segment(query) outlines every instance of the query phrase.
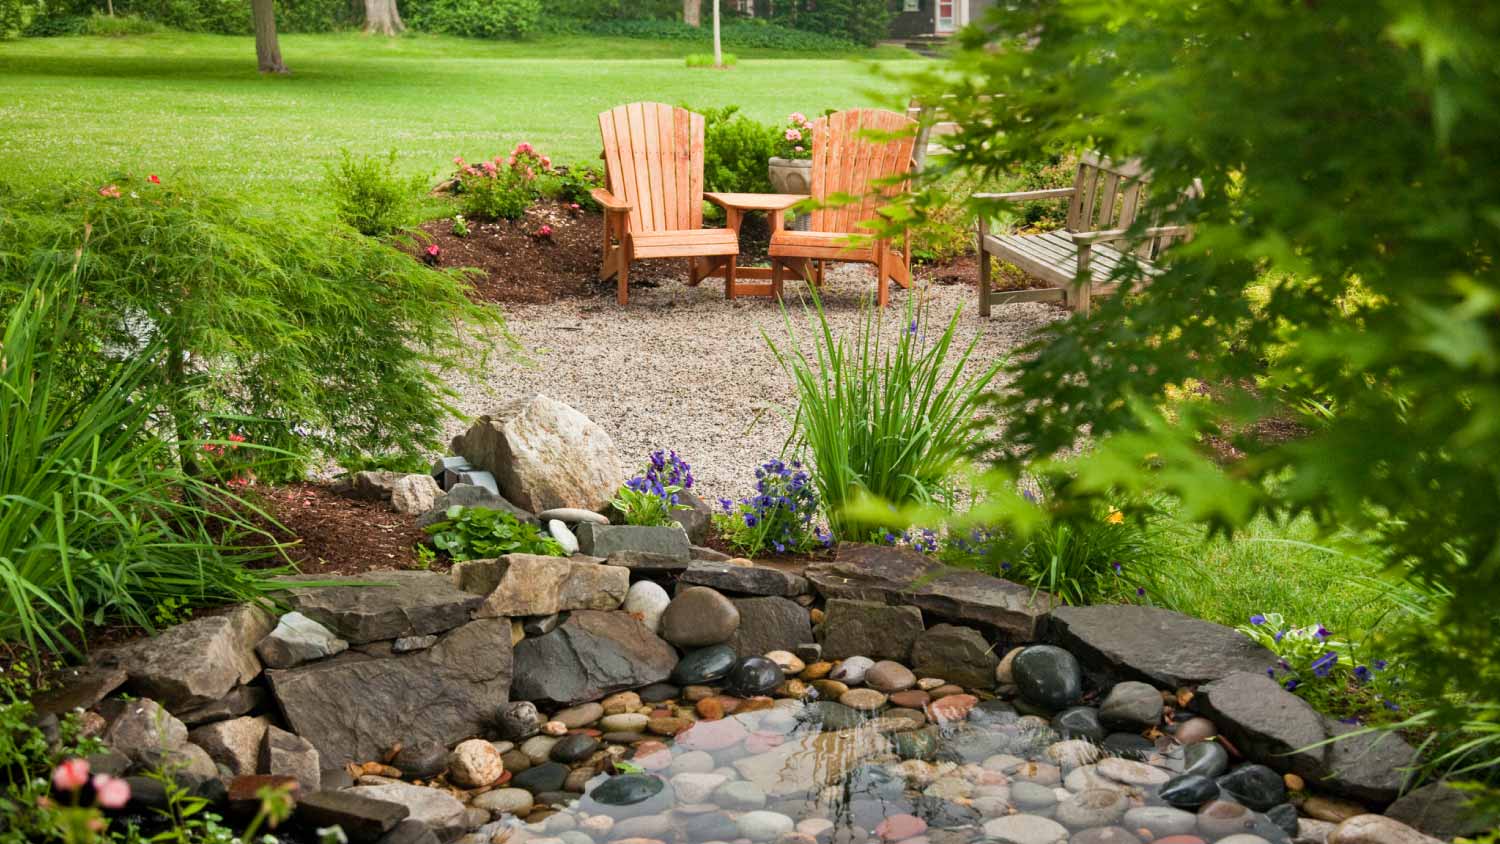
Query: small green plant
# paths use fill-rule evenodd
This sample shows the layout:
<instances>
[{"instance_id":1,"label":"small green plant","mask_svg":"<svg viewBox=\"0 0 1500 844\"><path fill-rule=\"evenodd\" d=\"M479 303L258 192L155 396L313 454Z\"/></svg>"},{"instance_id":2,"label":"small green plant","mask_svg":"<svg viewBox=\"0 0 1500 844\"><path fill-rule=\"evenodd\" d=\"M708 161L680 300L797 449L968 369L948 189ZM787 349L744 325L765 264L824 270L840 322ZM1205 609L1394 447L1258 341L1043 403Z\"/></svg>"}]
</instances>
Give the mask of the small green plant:
<instances>
[{"instance_id":1,"label":"small green plant","mask_svg":"<svg viewBox=\"0 0 1500 844\"><path fill-rule=\"evenodd\" d=\"M1050 519L1026 535L998 534L989 548L996 556L990 562L998 575L1049 593L1070 605L1110 602L1147 602L1150 598L1151 579L1157 567L1153 563L1172 546L1157 534L1155 515L1147 508L1133 508L1130 518L1120 509L1107 508L1083 518Z\"/></svg>"},{"instance_id":2,"label":"small green plant","mask_svg":"<svg viewBox=\"0 0 1500 844\"><path fill-rule=\"evenodd\" d=\"M802 553L832 544L832 534L818 527L815 521L820 511L818 495L809 475L799 461L785 462L773 458L755 469L756 489L754 494L735 502L725 498L719 499L720 512L714 514L714 522L721 537L742 554L753 557L773 550L777 553Z\"/></svg>"},{"instance_id":3,"label":"small green plant","mask_svg":"<svg viewBox=\"0 0 1500 844\"><path fill-rule=\"evenodd\" d=\"M685 66L691 68L711 68L716 67L712 53L692 53L685 58ZM721 53L722 64L716 66L722 68L732 67L738 63L737 55L730 53Z\"/></svg>"},{"instance_id":4,"label":"small green plant","mask_svg":"<svg viewBox=\"0 0 1500 844\"><path fill-rule=\"evenodd\" d=\"M674 511L691 509L690 505L681 502L682 493L692 486L693 479L690 466L674 452L657 451L653 452L648 463L641 473L624 482L611 503L627 524L642 526L670 526L676 524L671 515Z\"/></svg>"},{"instance_id":5,"label":"small green plant","mask_svg":"<svg viewBox=\"0 0 1500 844\"><path fill-rule=\"evenodd\" d=\"M1399 700L1403 674L1399 663L1383 658L1360 659L1354 643L1333 638L1333 633L1319 623L1299 627L1291 626L1279 612L1254 613L1238 630L1276 655L1276 663L1266 668L1267 675L1281 683L1285 688L1307 699L1321 711L1342 714L1352 711L1362 715L1386 716L1377 720L1390 720L1388 714L1401 711Z\"/></svg>"},{"instance_id":6,"label":"small green plant","mask_svg":"<svg viewBox=\"0 0 1500 844\"><path fill-rule=\"evenodd\" d=\"M423 570L428 570L437 561L437 552L432 548L426 545L420 544L415 547L415 553L417 560L417 568Z\"/></svg>"},{"instance_id":7,"label":"small green plant","mask_svg":"<svg viewBox=\"0 0 1500 844\"><path fill-rule=\"evenodd\" d=\"M603 187L605 183L604 171L597 164L577 163L572 165L555 168L550 177L542 180L541 191L543 196L567 204L574 213L584 210L597 211L600 207L591 194L594 189Z\"/></svg>"},{"instance_id":8,"label":"small green plant","mask_svg":"<svg viewBox=\"0 0 1500 844\"><path fill-rule=\"evenodd\" d=\"M193 609L184 598L169 596L157 603L152 613L153 622L158 629L180 625L190 619L193 613Z\"/></svg>"},{"instance_id":9,"label":"small green plant","mask_svg":"<svg viewBox=\"0 0 1500 844\"><path fill-rule=\"evenodd\" d=\"M462 214L454 214L451 231L454 236L462 238L468 236L471 231L469 224Z\"/></svg>"},{"instance_id":10,"label":"small green plant","mask_svg":"<svg viewBox=\"0 0 1500 844\"><path fill-rule=\"evenodd\" d=\"M772 128L740 113L739 106L730 106L697 110L704 114L705 124L704 173L705 185L708 190L731 192L771 192L768 172L769 159L776 154L776 137Z\"/></svg>"},{"instance_id":11,"label":"small green plant","mask_svg":"<svg viewBox=\"0 0 1500 844\"><path fill-rule=\"evenodd\" d=\"M541 533L538 527L532 524L519 522L515 516L506 511L480 507L452 506L445 511L444 520L426 527L436 549L446 553L455 561L493 558L514 553L554 556L566 556L562 546L554 539Z\"/></svg>"},{"instance_id":12,"label":"small green plant","mask_svg":"<svg viewBox=\"0 0 1500 844\"><path fill-rule=\"evenodd\" d=\"M393 149L387 157L368 156L356 158L345 148L339 163L328 166L326 180L335 202L336 214L340 220L366 236L382 236L394 233L410 221L417 198L421 193L426 180L420 176L406 180L395 173L397 154Z\"/></svg>"}]
</instances>

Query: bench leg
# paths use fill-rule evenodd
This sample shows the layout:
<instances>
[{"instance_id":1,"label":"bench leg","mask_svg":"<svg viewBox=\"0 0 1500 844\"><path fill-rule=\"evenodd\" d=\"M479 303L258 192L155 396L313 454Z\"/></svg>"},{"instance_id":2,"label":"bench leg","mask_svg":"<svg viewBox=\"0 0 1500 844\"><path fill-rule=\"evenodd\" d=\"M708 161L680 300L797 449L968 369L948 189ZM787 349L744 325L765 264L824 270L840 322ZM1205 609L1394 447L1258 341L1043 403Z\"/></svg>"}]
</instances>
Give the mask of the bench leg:
<instances>
[{"instance_id":1,"label":"bench leg","mask_svg":"<svg viewBox=\"0 0 1500 844\"><path fill-rule=\"evenodd\" d=\"M981 236L978 254L979 262L979 276L978 281L979 297L979 313L981 317L989 317L991 313L991 288L992 280L991 275L992 271L990 255L983 248L983 239Z\"/></svg>"},{"instance_id":2,"label":"bench leg","mask_svg":"<svg viewBox=\"0 0 1500 844\"><path fill-rule=\"evenodd\" d=\"M626 260L621 260L619 264L617 286L617 303L623 306L628 304L628 284L629 262Z\"/></svg>"},{"instance_id":3,"label":"bench leg","mask_svg":"<svg viewBox=\"0 0 1500 844\"><path fill-rule=\"evenodd\" d=\"M735 293L737 270L737 256L730 256L728 259L725 273L726 277L726 294L727 298L731 299L735 298Z\"/></svg>"},{"instance_id":4,"label":"bench leg","mask_svg":"<svg viewBox=\"0 0 1500 844\"><path fill-rule=\"evenodd\" d=\"M779 300L782 295L785 268L781 260L772 257L771 262L771 280L773 297Z\"/></svg>"},{"instance_id":5,"label":"bench leg","mask_svg":"<svg viewBox=\"0 0 1500 844\"><path fill-rule=\"evenodd\" d=\"M1092 248L1091 244L1084 243L1079 246L1077 261L1078 270L1073 287L1069 292L1069 305L1074 312L1086 316L1090 313L1092 292L1091 277L1091 259Z\"/></svg>"}]
</instances>

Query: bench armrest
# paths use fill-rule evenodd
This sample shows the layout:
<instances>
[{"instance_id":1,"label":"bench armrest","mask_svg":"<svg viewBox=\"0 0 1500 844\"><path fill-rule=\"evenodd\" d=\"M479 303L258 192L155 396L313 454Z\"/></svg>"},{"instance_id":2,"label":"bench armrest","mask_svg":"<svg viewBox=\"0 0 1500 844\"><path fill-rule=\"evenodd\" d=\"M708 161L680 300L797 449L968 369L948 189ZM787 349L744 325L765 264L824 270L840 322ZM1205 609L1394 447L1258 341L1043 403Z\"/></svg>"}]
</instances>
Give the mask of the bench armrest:
<instances>
[{"instance_id":1,"label":"bench armrest","mask_svg":"<svg viewBox=\"0 0 1500 844\"><path fill-rule=\"evenodd\" d=\"M1081 245L1123 240L1131 233L1129 229L1113 229L1109 230L1082 232L1072 232L1068 233L1069 238L1076 244ZM1186 226L1161 226L1147 228L1141 233L1144 237L1149 238L1168 236L1185 236L1190 234L1190 228Z\"/></svg>"},{"instance_id":2,"label":"bench armrest","mask_svg":"<svg viewBox=\"0 0 1500 844\"><path fill-rule=\"evenodd\" d=\"M1061 199L1073 197L1074 188L1058 188L1053 189L1000 193L977 193L972 195L972 199L1018 202Z\"/></svg>"},{"instance_id":3,"label":"bench armrest","mask_svg":"<svg viewBox=\"0 0 1500 844\"><path fill-rule=\"evenodd\" d=\"M627 212L633 209L630 204L618 199L611 193L607 190L603 188L596 188L591 191L592 198L608 211L617 212Z\"/></svg>"}]
</instances>

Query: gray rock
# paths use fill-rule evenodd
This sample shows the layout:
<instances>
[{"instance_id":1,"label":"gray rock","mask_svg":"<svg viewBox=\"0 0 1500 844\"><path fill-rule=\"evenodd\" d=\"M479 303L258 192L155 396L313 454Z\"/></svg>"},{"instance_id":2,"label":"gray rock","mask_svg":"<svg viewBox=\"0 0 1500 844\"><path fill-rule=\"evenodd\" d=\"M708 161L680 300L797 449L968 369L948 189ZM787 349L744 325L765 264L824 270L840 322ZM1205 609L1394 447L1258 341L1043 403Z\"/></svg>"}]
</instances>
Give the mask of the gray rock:
<instances>
[{"instance_id":1,"label":"gray rock","mask_svg":"<svg viewBox=\"0 0 1500 844\"><path fill-rule=\"evenodd\" d=\"M282 615L275 628L256 645L256 653L267 668L290 668L302 663L335 655L347 649L349 644L336 636L324 626L296 611Z\"/></svg>"},{"instance_id":2,"label":"gray rock","mask_svg":"<svg viewBox=\"0 0 1500 844\"><path fill-rule=\"evenodd\" d=\"M537 518L543 521L558 520L570 525L575 525L587 522L597 524L605 525L609 524L609 520L602 514L594 511L575 508L553 508L538 513Z\"/></svg>"},{"instance_id":3,"label":"gray rock","mask_svg":"<svg viewBox=\"0 0 1500 844\"><path fill-rule=\"evenodd\" d=\"M413 818L409 818L398 823L396 827L386 834L375 840L374 844L443 844L444 840L425 822ZM456 835L457 830L449 830Z\"/></svg>"},{"instance_id":4,"label":"gray rock","mask_svg":"<svg viewBox=\"0 0 1500 844\"><path fill-rule=\"evenodd\" d=\"M636 617L654 634L659 633L662 616L672 599L661 586L650 580L640 580L632 585L627 593L622 609Z\"/></svg>"},{"instance_id":5,"label":"gray rock","mask_svg":"<svg viewBox=\"0 0 1500 844\"><path fill-rule=\"evenodd\" d=\"M419 515L432 509L444 491L430 475L412 474L401 477L392 486L390 500L392 509L399 513L410 515Z\"/></svg>"},{"instance_id":6,"label":"gray rock","mask_svg":"<svg viewBox=\"0 0 1500 844\"><path fill-rule=\"evenodd\" d=\"M541 636L551 632L562 622L563 616L560 612L548 615L527 617L523 622L523 631L526 636Z\"/></svg>"},{"instance_id":7,"label":"gray rock","mask_svg":"<svg viewBox=\"0 0 1500 844\"><path fill-rule=\"evenodd\" d=\"M532 795L524 789L514 788L499 788L483 794L473 800L471 805L484 809L497 815L504 814L523 814L531 808L534 803Z\"/></svg>"},{"instance_id":8,"label":"gray rock","mask_svg":"<svg viewBox=\"0 0 1500 844\"><path fill-rule=\"evenodd\" d=\"M189 740L203 748L216 763L225 767L234 776L258 774L261 747L270 724L267 717L241 717L209 724L192 730L188 735Z\"/></svg>"},{"instance_id":9,"label":"gray rock","mask_svg":"<svg viewBox=\"0 0 1500 844\"><path fill-rule=\"evenodd\" d=\"M1471 795L1443 783L1438 782L1415 789L1400 797L1387 808L1385 815L1408 825L1425 834L1446 840L1462 836L1477 836L1485 831L1485 827L1467 805Z\"/></svg>"},{"instance_id":10,"label":"gray rock","mask_svg":"<svg viewBox=\"0 0 1500 844\"><path fill-rule=\"evenodd\" d=\"M734 557L730 555L710 548L697 545L690 546L691 557L693 561L716 562L726 562Z\"/></svg>"},{"instance_id":11,"label":"gray rock","mask_svg":"<svg viewBox=\"0 0 1500 844\"><path fill-rule=\"evenodd\" d=\"M648 554L686 563L690 560L690 545L687 534L680 526L662 527L623 525L600 525L590 522L579 524L577 532L582 552L592 556L609 557L619 552L634 552Z\"/></svg>"},{"instance_id":12,"label":"gray rock","mask_svg":"<svg viewBox=\"0 0 1500 844\"><path fill-rule=\"evenodd\" d=\"M293 669L266 672L282 712L295 732L309 739L321 754L323 764L332 766L378 758L393 745L426 739L446 744L483 732L497 704L507 701L512 665L510 626L505 619L481 619L464 625L444 635L431 649L407 655L380 657L353 651Z\"/></svg>"},{"instance_id":13,"label":"gray rock","mask_svg":"<svg viewBox=\"0 0 1500 844\"><path fill-rule=\"evenodd\" d=\"M986 838L1018 844L1065 844L1069 837L1067 829L1055 821L1035 815L1018 814L990 820L983 824L982 828Z\"/></svg>"},{"instance_id":14,"label":"gray rock","mask_svg":"<svg viewBox=\"0 0 1500 844\"><path fill-rule=\"evenodd\" d=\"M347 793L406 806L410 818L421 821L435 832L454 831L454 837L466 829L464 805L446 792L439 789L413 785L402 782L393 782L380 785L362 785L349 789Z\"/></svg>"},{"instance_id":15,"label":"gray rock","mask_svg":"<svg viewBox=\"0 0 1500 844\"><path fill-rule=\"evenodd\" d=\"M374 797L351 790L306 792L298 799L294 816L303 825L309 828L340 826L352 842L369 842L392 830L410 814L410 809L402 803Z\"/></svg>"},{"instance_id":16,"label":"gray rock","mask_svg":"<svg viewBox=\"0 0 1500 844\"><path fill-rule=\"evenodd\" d=\"M971 628L937 623L916 639L912 652L912 666L919 676L941 678L968 688L989 689L995 685L995 674L999 661L992 647L978 631Z\"/></svg>"},{"instance_id":17,"label":"gray rock","mask_svg":"<svg viewBox=\"0 0 1500 844\"><path fill-rule=\"evenodd\" d=\"M1143 729L1158 726L1164 710L1164 702L1160 692L1154 686L1136 681L1125 681L1114 686L1101 704L1099 712L1101 721L1108 727L1128 730Z\"/></svg>"},{"instance_id":18,"label":"gray rock","mask_svg":"<svg viewBox=\"0 0 1500 844\"><path fill-rule=\"evenodd\" d=\"M564 507L599 511L609 504L625 477L613 440L605 430L566 404L539 394L531 398L508 402L493 412L478 418L467 432L453 439L453 450L464 457L474 466L494 473L502 495L519 506L533 512Z\"/></svg>"},{"instance_id":19,"label":"gray rock","mask_svg":"<svg viewBox=\"0 0 1500 844\"><path fill-rule=\"evenodd\" d=\"M295 610L327 627L353 645L403 637L444 633L468 622L472 611L483 602L483 597L460 590L443 574L424 571L379 571L344 577L300 576L280 579L288 588L278 596ZM334 581L340 585L328 587L306 587L296 585L299 580Z\"/></svg>"},{"instance_id":20,"label":"gray rock","mask_svg":"<svg viewBox=\"0 0 1500 844\"><path fill-rule=\"evenodd\" d=\"M924 632L921 611L911 606L895 606L869 601L834 599L828 601L825 607L826 619L815 631L826 659L835 660L861 654L876 659L890 659L904 662L909 660L914 642Z\"/></svg>"},{"instance_id":21,"label":"gray rock","mask_svg":"<svg viewBox=\"0 0 1500 844\"><path fill-rule=\"evenodd\" d=\"M534 703L524 700L515 700L500 707L497 717L501 735L508 741L519 742L537 735L544 720Z\"/></svg>"},{"instance_id":22,"label":"gray rock","mask_svg":"<svg viewBox=\"0 0 1500 844\"><path fill-rule=\"evenodd\" d=\"M204 749L195 744L188 742L175 749L163 753L154 761L140 765L136 768L137 772L150 768L170 771L173 778L178 784L191 790L196 790L211 781L216 781L220 776L220 771L217 765Z\"/></svg>"},{"instance_id":23,"label":"gray rock","mask_svg":"<svg viewBox=\"0 0 1500 844\"><path fill-rule=\"evenodd\" d=\"M536 523L536 518L529 512L512 504L509 500L482 487L470 484L455 483L446 492L435 499L431 508L418 517L417 522L418 527L425 528L449 518L448 509L456 506L499 510L509 513L519 521L525 523Z\"/></svg>"},{"instance_id":24,"label":"gray rock","mask_svg":"<svg viewBox=\"0 0 1500 844\"><path fill-rule=\"evenodd\" d=\"M650 578L677 577L691 565L691 561L676 557L637 551L626 550L613 552L606 559L607 564L629 569L636 578Z\"/></svg>"},{"instance_id":25,"label":"gray rock","mask_svg":"<svg viewBox=\"0 0 1500 844\"><path fill-rule=\"evenodd\" d=\"M390 500L392 488L402 474L398 472L377 470L357 471L350 480L348 496L359 499L379 501Z\"/></svg>"},{"instance_id":26,"label":"gray rock","mask_svg":"<svg viewBox=\"0 0 1500 844\"><path fill-rule=\"evenodd\" d=\"M946 567L910 549L852 543L840 545L834 561L809 565L804 573L824 597L874 601L918 607L924 612L953 622L988 624L1018 641L1034 641L1053 602L1049 594L971 570Z\"/></svg>"},{"instance_id":27,"label":"gray rock","mask_svg":"<svg viewBox=\"0 0 1500 844\"><path fill-rule=\"evenodd\" d=\"M712 519L713 509L691 490L683 490L679 495L679 503L687 505L687 509L674 510L670 515L683 529L693 545L703 545L707 540Z\"/></svg>"},{"instance_id":28,"label":"gray rock","mask_svg":"<svg viewBox=\"0 0 1500 844\"><path fill-rule=\"evenodd\" d=\"M1328 836L1328 844L1441 844L1439 840L1423 834L1391 818L1372 814L1364 814L1350 818L1340 823Z\"/></svg>"},{"instance_id":29,"label":"gray rock","mask_svg":"<svg viewBox=\"0 0 1500 844\"><path fill-rule=\"evenodd\" d=\"M261 749L260 766L262 772L276 776L290 776L298 781L304 793L319 790L322 786L320 754L310 742L303 738L273 726L266 731Z\"/></svg>"},{"instance_id":30,"label":"gray rock","mask_svg":"<svg viewBox=\"0 0 1500 844\"><path fill-rule=\"evenodd\" d=\"M1174 835L1188 835L1196 829L1197 817L1193 813L1167 806L1145 806L1130 809L1124 814L1123 824L1130 829L1147 829L1155 838L1163 838Z\"/></svg>"},{"instance_id":31,"label":"gray rock","mask_svg":"<svg viewBox=\"0 0 1500 844\"><path fill-rule=\"evenodd\" d=\"M244 715L263 707L268 697L266 689L259 685L243 686L237 686L219 700L178 712L177 717L190 727Z\"/></svg>"},{"instance_id":32,"label":"gray rock","mask_svg":"<svg viewBox=\"0 0 1500 844\"><path fill-rule=\"evenodd\" d=\"M151 766L160 761L163 754L180 748L188 742L188 732L185 725L152 699L137 699L120 703L103 736L106 745L130 759L133 764Z\"/></svg>"},{"instance_id":33,"label":"gray rock","mask_svg":"<svg viewBox=\"0 0 1500 844\"><path fill-rule=\"evenodd\" d=\"M565 705L600 699L607 694L663 681L669 676L677 661L676 651L626 612L573 611L566 621L544 636L523 639L515 648L515 679L510 692L515 699Z\"/></svg>"},{"instance_id":34,"label":"gray rock","mask_svg":"<svg viewBox=\"0 0 1500 844\"><path fill-rule=\"evenodd\" d=\"M459 473L472 469L467 460L459 456L443 456L434 461L430 475L443 489L447 489L454 485Z\"/></svg>"},{"instance_id":35,"label":"gray rock","mask_svg":"<svg viewBox=\"0 0 1500 844\"><path fill-rule=\"evenodd\" d=\"M1417 751L1395 731L1364 733L1357 727L1323 716L1324 727L1328 736L1337 739L1328 745L1327 768L1314 779L1323 790L1369 804L1385 805L1395 800L1404 789L1410 768L1418 761Z\"/></svg>"},{"instance_id":36,"label":"gray rock","mask_svg":"<svg viewBox=\"0 0 1500 844\"><path fill-rule=\"evenodd\" d=\"M626 569L565 558L525 554L511 554L495 559L467 561L455 565L451 573L455 585L466 592L485 596L482 603L472 611L475 617L503 617L548 615L567 610L584 609L606 610L620 607L629 587L629 573Z\"/></svg>"},{"instance_id":37,"label":"gray rock","mask_svg":"<svg viewBox=\"0 0 1500 844\"><path fill-rule=\"evenodd\" d=\"M581 551L576 535L560 520L552 519L546 522L548 532L562 547L565 554L572 555Z\"/></svg>"},{"instance_id":38,"label":"gray rock","mask_svg":"<svg viewBox=\"0 0 1500 844\"><path fill-rule=\"evenodd\" d=\"M458 482L479 487L495 495L501 495L495 476L490 472L476 469L469 469L459 473Z\"/></svg>"},{"instance_id":39,"label":"gray rock","mask_svg":"<svg viewBox=\"0 0 1500 844\"><path fill-rule=\"evenodd\" d=\"M1275 656L1239 632L1223 626L1159 608L1125 604L1062 606L1053 611L1047 639L1074 653L1091 677L1102 687L1123 680L1139 680L1167 690L1214 681L1237 672L1262 674L1275 663Z\"/></svg>"},{"instance_id":40,"label":"gray rock","mask_svg":"<svg viewBox=\"0 0 1500 844\"><path fill-rule=\"evenodd\" d=\"M127 644L101 655L99 665L122 667L128 674L131 687L136 693L153 699L173 712L195 708L221 699L236 686L253 680L262 670L253 648L272 628L272 616L258 608L242 605L221 613L200 617L165 630L156 636Z\"/></svg>"},{"instance_id":41,"label":"gray rock","mask_svg":"<svg viewBox=\"0 0 1500 844\"><path fill-rule=\"evenodd\" d=\"M739 613L740 623L727 643L739 657L761 656L775 650L789 651L813 640L814 634L807 609L783 597L734 598L733 603Z\"/></svg>"},{"instance_id":42,"label":"gray rock","mask_svg":"<svg viewBox=\"0 0 1500 844\"><path fill-rule=\"evenodd\" d=\"M808 593L811 589L810 583L800 575L767 566L745 566L694 560L679 578L679 583L707 586L724 592L758 596L773 596L792 597Z\"/></svg>"},{"instance_id":43,"label":"gray rock","mask_svg":"<svg viewBox=\"0 0 1500 844\"><path fill-rule=\"evenodd\" d=\"M438 642L439 636L434 633L422 636L410 636L398 638L392 642L392 652L396 654L409 653L428 649Z\"/></svg>"},{"instance_id":44,"label":"gray rock","mask_svg":"<svg viewBox=\"0 0 1500 844\"><path fill-rule=\"evenodd\" d=\"M1303 700L1285 689L1263 672L1235 673L1201 687L1194 701L1198 708L1215 721L1220 730L1247 759L1267 765L1281 772L1292 772L1314 781L1327 768L1328 746L1319 746L1327 737L1322 716Z\"/></svg>"},{"instance_id":45,"label":"gray rock","mask_svg":"<svg viewBox=\"0 0 1500 844\"><path fill-rule=\"evenodd\" d=\"M34 714L40 718L50 715L61 716L76 709L89 710L128 681L128 673L120 666L85 665L60 669L50 691L34 696L31 700Z\"/></svg>"},{"instance_id":46,"label":"gray rock","mask_svg":"<svg viewBox=\"0 0 1500 844\"><path fill-rule=\"evenodd\" d=\"M1129 807L1125 794L1118 790L1102 788L1091 788L1073 795L1059 803L1054 814L1055 820L1072 829L1082 829L1112 825L1121 819Z\"/></svg>"},{"instance_id":47,"label":"gray rock","mask_svg":"<svg viewBox=\"0 0 1500 844\"><path fill-rule=\"evenodd\" d=\"M701 647L725 642L734 634L740 623L739 611L733 602L715 590L700 586L685 588L674 597L662 615L660 635L669 642L684 648Z\"/></svg>"}]
</instances>

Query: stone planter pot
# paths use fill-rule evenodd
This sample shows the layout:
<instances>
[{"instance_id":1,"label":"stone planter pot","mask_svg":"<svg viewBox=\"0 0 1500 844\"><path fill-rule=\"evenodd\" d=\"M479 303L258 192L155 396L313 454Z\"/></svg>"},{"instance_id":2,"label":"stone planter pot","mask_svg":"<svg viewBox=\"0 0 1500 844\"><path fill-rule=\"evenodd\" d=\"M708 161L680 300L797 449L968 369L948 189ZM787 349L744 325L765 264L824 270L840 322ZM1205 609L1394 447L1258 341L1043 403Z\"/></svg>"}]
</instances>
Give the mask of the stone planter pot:
<instances>
[{"instance_id":1,"label":"stone planter pot","mask_svg":"<svg viewBox=\"0 0 1500 844\"><path fill-rule=\"evenodd\" d=\"M774 191L778 193L807 195L811 193L811 159L790 159L772 156L769 160L768 176ZM806 214L796 214L791 225L792 229L805 231L809 228L810 216Z\"/></svg>"}]
</instances>

